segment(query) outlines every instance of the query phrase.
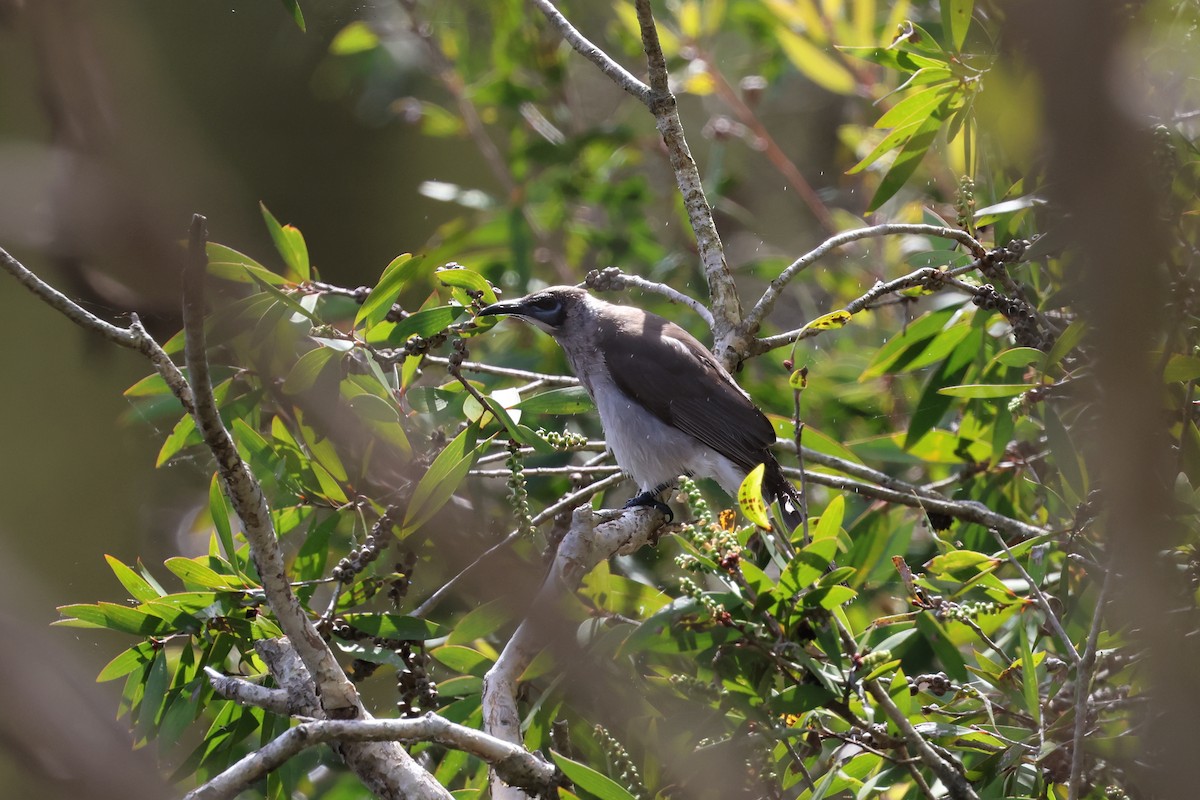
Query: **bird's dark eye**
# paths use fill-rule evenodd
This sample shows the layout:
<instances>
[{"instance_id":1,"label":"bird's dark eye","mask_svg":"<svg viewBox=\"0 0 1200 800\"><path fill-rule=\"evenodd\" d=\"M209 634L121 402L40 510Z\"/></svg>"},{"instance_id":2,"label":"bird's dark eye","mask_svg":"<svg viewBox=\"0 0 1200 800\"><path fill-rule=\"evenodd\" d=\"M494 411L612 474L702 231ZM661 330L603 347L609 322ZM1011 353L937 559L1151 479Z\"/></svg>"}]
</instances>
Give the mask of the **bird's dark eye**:
<instances>
[{"instance_id":1,"label":"bird's dark eye","mask_svg":"<svg viewBox=\"0 0 1200 800\"><path fill-rule=\"evenodd\" d=\"M540 311L551 312L557 310L560 306L560 301L552 296L547 296L538 299L533 302L533 307Z\"/></svg>"}]
</instances>

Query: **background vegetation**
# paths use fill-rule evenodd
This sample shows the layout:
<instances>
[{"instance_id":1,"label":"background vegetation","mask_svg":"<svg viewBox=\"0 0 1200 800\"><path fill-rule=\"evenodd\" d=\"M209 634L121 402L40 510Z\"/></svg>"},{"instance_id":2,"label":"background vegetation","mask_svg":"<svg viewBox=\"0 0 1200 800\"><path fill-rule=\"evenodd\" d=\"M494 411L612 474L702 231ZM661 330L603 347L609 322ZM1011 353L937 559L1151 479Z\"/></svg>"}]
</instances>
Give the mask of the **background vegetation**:
<instances>
[{"instance_id":1,"label":"background vegetation","mask_svg":"<svg viewBox=\"0 0 1200 800\"><path fill-rule=\"evenodd\" d=\"M238 114L206 130L217 162L253 185L254 164L296 138L314 148L288 156L290 179L255 191L260 211L192 195L156 207L158 176L136 158L145 135L111 121L137 89L94 70L94 32L80 8L57 2L9 12L41 61L38 94L61 177L44 185L50 225L10 223L6 232L102 314L137 310L171 356L184 357L175 297L181 223L192 210L210 216L208 351L220 415L264 491L298 597L377 717L433 712L473 728L487 727L480 683L534 609L541 656L520 670L520 743L551 758L566 777L561 797L1168 797L1194 786L1184 727L1195 711L1195 508L1200 439L1194 420L1195 306L1194 4L1086 7L780 2L729 1L654 6L666 63L742 309L714 302L719 353L777 425L783 444L801 445L811 523L791 564L762 553L755 524L713 486L689 487L673 499L679 520L655 546L600 562L562 603L535 597L575 502L613 508L629 494L600 455L598 423L551 340L530 329L473 320L472 305L552 283L580 282L660 312L713 342L700 314L663 298L664 284L707 304L714 244L698 245L654 117L569 46L533 3L397 3L359 9L270 8L277 30L242 46L295 55L279 94L321 97L331 108L288 118L276 133L247 134ZM132 384L127 417L155 433L158 465L184 474L173 491L202 503L169 523L193 535L110 560L105 602L63 606L66 624L122 632L99 676L123 686L119 710L137 745L154 743L163 772L191 789L286 731L289 716L234 697L203 668L261 683L272 663L253 643L278 636L281 625L198 430L161 374ZM319 747L305 751L250 788L251 795L362 796L362 776ZM638 76L647 63L633 4L562 6L576 27ZM424 735L414 762L459 797L482 796L490 761ZM235 80L179 79L173 101L187 107L241 92ZM379 148L366 155L324 148L324 130L349 116ZM55 529L42 502L4 521L15 533ZM205 173L157 139L145 159ZM116 494L167 485L131 475ZM40 162L10 148L10 170ZM55 389L65 419L80 402ZM147 530L167 529L161 502ZM363 231L372 246L337 248ZM231 16L218 31L247 35ZM19 731L30 752L50 746ZM832 236L887 222L869 235Z\"/></svg>"}]
</instances>

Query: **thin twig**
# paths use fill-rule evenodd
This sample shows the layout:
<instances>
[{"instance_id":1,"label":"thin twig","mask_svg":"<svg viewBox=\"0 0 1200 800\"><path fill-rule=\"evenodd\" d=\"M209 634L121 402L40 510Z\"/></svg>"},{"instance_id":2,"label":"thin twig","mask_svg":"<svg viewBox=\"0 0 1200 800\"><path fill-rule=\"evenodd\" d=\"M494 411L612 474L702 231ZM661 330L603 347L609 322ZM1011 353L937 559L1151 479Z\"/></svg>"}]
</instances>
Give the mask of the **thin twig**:
<instances>
[{"instance_id":1,"label":"thin twig","mask_svg":"<svg viewBox=\"0 0 1200 800\"><path fill-rule=\"evenodd\" d=\"M411 612L411 616L422 618L428 615L447 595L451 589L486 562L493 556L509 546L521 537L520 531L513 530L503 539L482 553L470 564L447 581L427 598L418 608ZM617 473L592 483L565 496L543 510L532 518L532 522L535 526L553 518L564 510L574 507L585 500L598 493L620 484L627 477L622 473Z\"/></svg>"},{"instance_id":2,"label":"thin twig","mask_svg":"<svg viewBox=\"0 0 1200 800\"><path fill-rule=\"evenodd\" d=\"M599 291L616 290L629 286L662 296L671 302L686 306L696 313L711 330L713 325L713 316L710 310L701 302L665 284L651 281L636 275L625 273L618 267L611 266L606 268L589 273L585 281L586 285Z\"/></svg>"},{"instance_id":3,"label":"thin twig","mask_svg":"<svg viewBox=\"0 0 1200 800\"><path fill-rule=\"evenodd\" d=\"M951 271L930 267L924 267L887 282L877 282L872 288L862 295L849 302L842 310L851 315L867 310L874 301L885 295L906 289L921 286L952 287L974 297L980 290L980 288L956 279ZM818 335L826 328L805 326L788 332L769 337L753 340L748 347L747 356L758 355L774 348L783 346Z\"/></svg>"},{"instance_id":4,"label":"thin twig","mask_svg":"<svg viewBox=\"0 0 1200 800\"><path fill-rule=\"evenodd\" d=\"M648 106L651 88L635 77L577 30L558 10L550 0L530 0L533 6L540 10L572 48L592 62L619 87Z\"/></svg>"},{"instance_id":5,"label":"thin twig","mask_svg":"<svg viewBox=\"0 0 1200 800\"><path fill-rule=\"evenodd\" d=\"M1115 570L1111 564L1106 572L1096 601L1094 614L1083 654L1077 665L1074 710L1075 718L1074 723L1071 770L1068 787L1068 800L1079 800L1081 790L1084 761L1084 746L1087 729L1088 703L1095 664L1098 639L1104 616L1104 611Z\"/></svg>"},{"instance_id":6,"label":"thin twig","mask_svg":"<svg viewBox=\"0 0 1200 800\"><path fill-rule=\"evenodd\" d=\"M755 332L772 309L786 286L795 276L832 250L861 239L897 235L925 235L951 239L959 242L968 248L975 257L982 258L986 255L986 249L966 231L935 225L890 223L846 231L833 236L797 259L772 280L755 306L746 316L745 325L748 332Z\"/></svg>"},{"instance_id":7,"label":"thin twig","mask_svg":"<svg viewBox=\"0 0 1200 800\"><path fill-rule=\"evenodd\" d=\"M805 481L883 501L921 509L927 512L941 513L967 522L971 522L1025 539L1048 534L1050 531L1021 522L993 511L978 501L941 499L899 491L846 478L814 472L805 472ZM796 469L784 467L784 474L793 477L798 477Z\"/></svg>"},{"instance_id":8,"label":"thin twig","mask_svg":"<svg viewBox=\"0 0 1200 800\"><path fill-rule=\"evenodd\" d=\"M1048 622L1073 662L1077 667L1081 662L1081 657L1074 646L1042 590L1014 555L998 529L993 527L992 534L1006 554L1010 563L1015 567L1027 583L1038 605L1046 617Z\"/></svg>"}]
</instances>

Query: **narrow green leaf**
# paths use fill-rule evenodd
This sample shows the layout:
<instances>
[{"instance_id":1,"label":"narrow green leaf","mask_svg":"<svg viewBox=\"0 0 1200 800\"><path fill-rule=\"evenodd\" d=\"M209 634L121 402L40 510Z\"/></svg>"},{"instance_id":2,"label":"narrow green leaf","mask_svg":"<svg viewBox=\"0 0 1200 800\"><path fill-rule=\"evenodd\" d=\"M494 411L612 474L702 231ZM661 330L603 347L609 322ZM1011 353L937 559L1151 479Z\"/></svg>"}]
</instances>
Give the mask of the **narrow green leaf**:
<instances>
[{"instance_id":1,"label":"narrow green leaf","mask_svg":"<svg viewBox=\"0 0 1200 800\"><path fill-rule=\"evenodd\" d=\"M301 232L292 225L281 225L268 209L264 203L260 202L260 207L265 223L277 249L291 273L289 277L297 281L307 281L311 278L308 250Z\"/></svg>"},{"instance_id":2,"label":"narrow green leaf","mask_svg":"<svg viewBox=\"0 0 1200 800\"><path fill-rule=\"evenodd\" d=\"M940 85L933 85L915 92L897 103L880 117L873 126L879 129L889 129L908 124L923 122L941 104L948 94L954 90L954 86Z\"/></svg>"},{"instance_id":3,"label":"narrow green leaf","mask_svg":"<svg viewBox=\"0 0 1200 800\"><path fill-rule=\"evenodd\" d=\"M106 560L118 579L130 594L130 597L136 600L144 601L161 597L160 593L130 567L111 555L105 555Z\"/></svg>"},{"instance_id":4,"label":"narrow green leaf","mask_svg":"<svg viewBox=\"0 0 1200 800\"><path fill-rule=\"evenodd\" d=\"M737 501L744 515L757 526L766 530L771 530L771 525L768 514L768 508L763 496L762 483L765 472L765 464L760 464L749 472L739 487Z\"/></svg>"},{"instance_id":5,"label":"narrow green leaf","mask_svg":"<svg viewBox=\"0 0 1200 800\"><path fill-rule=\"evenodd\" d=\"M231 248L215 243L209 243L206 248L208 259L207 271L213 276L239 283L253 283L253 277L276 286L287 286L293 284L286 277L276 274L252 258Z\"/></svg>"},{"instance_id":6,"label":"narrow green leaf","mask_svg":"<svg viewBox=\"0 0 1200 800\"><path fill-rule=\"evenodd\" d=\"M298 0L282 0L284 6L291 16L296 25L302 32L306 32L306 24L303 13L299 4Z\"/></svg>"},{"instance_id":7,"label":"narrow green leaf","mask_svg":"<svg viewBox=\"0 0 1200 800\"><path fill-rule=\"evenodd\" d=\"M568 758L552 750L551 754L555 762L565 775L579 788L593 795L601 800L637 800L629 791L613 780L588 766Z\"/></svg>"},{"instance_id":8,"label":"narrow green leaf","mask_svg":"<svg viewBox=\"0 0 1200 800\"><path fill-rule=\"evenodd\" d=\"M111 660L101 671L95 680L99 683L110 681L126 676L149 663L154 657L156 649L151 642L142 642L122 652Z\"/></svg>"},{"instance_id":9,"label":"narrow green leaf","mask_svg":"<svg viewBox=\"0 0 1200 800\"><path fill-rule=\"evenodd\" d=\"M1043 359L1046 355L1042 351L1031 347L1014 347L997 354L988 366L999 365L1010 367L1023 367Z\"/></svg>"},{"instance_id":10,"label":"narrow green leaf","mask_svg":"<svg viewBox=\"0 0 1200 800\"><path fill-rule=\"evenodd\" d=\"M403 344L414 335L428 338L443 331L457 320L464 313L465 307L458 305L449 305L422 309L395 323L384 321L371 328L365 337L369 343L398 346Z\"/></svg>"},{"instance_id":11,"label":"narrow green leaf","mask_svg":"<svg viewBox=\"0 0 1200 800\"><path fill-rule=\"evenodd\" d=\"M854 92L856 84L853 74L827 52L806 38L783 26L775 28L775 38L789 61L803 74L819 86L837 94L848 95Z\"/></svg>"},{"instance_id":12,"label":"narrow green leaf","mask_svg":"<svg viewBox=\"0 0 1200 800\"><path fill-rule=\"evenodd\" d=\"M162 620L127 606L101 602L96 604L81 604L61 606L57 609L64 618L54 624L70 627L98 627L141 636L167 633Z\"/></svg>"},{"instance_id":13,"label":"narrow green leaf","mask_svg":"<svg viewBox=\"0 0 1200 800\"><path fill-rule=\"evenodd\" d=\"M383 321L403 289L421 263L421 259L414 259L410 253L404 253L393 259L384 270L377 285L370 292L356 315L355 327L365 326L369 328Z\"/></svg>"},{"instance_id":14,"label":"narrow green leaf","mask_svg":"<svg viewBox=\"0 0 1200 800\"><path fill-rule=\"evenodd\" d=\"M461 646L455 646L445 645L431 650L430 655L440 663L457 673L475 675L481 677L494 662L494 659L472 648Z\"/></svg>"},{"instance_id":15,"label":"narrow green leaf","mask_svg":"<svg viewBox=\"0 0 1200 800\"><path fill-rule=\"evenodd\" d=\"M233 576L221 575L206 565L195 560L184 557L173 557L166 560L164 564L168 569L186 583L213 589L224 589L239 588L243 586L242 582Z\"/></svg>"},{"instance_id":16,"label":"narrow green leaf","mask_svg":"<svg viewBox=\"0 0 1200 800\"><path fill-rule=\"evenodd\" d=\"M906 449L914 445L939 422L953 401L950 397L937 393L940 388L958 383L966 374L983 343L984 331L975 327L972 332L939 366L925 383L909 424L904 443Z\"/></svg>"},{"instance_id":17,"label":"narrow green leaf","mask_svg":"<svg viewBox=\"0 0 1200 800\"><path fill-rule=\"evenodd\" d=\"M1067 429L1052 407L1043 405L1043 419L1048 443L1054 456L1054 460L1067 486L1074 492L1076 501L1082 499L1086 493L1086 483L1078 452Z\"/></svg>"},{"instance_id":18,"label":"narrow green leaf","mask_svg":"<svg viewBox=\"0 0 1200 800\"><path fill-rule=\"evenodd\" d=\"M331 363L336 363L342 354L333 348L325 347L318 347L309 351L300 357L289 372L282 386L284 393L290 395L296 395L304 392L312 388L322 374Z\"/></svg>"},{"instance_id":19,"label":"narrow green leaf","mask_svg":"<svg viewBox=\"0 0 1200 800\"><path fill-rule=\"evenodd\" d=\"M1025 709L1037 725L1041 726L1041 704L1039 700L1039 691L1036 664L1032 647L1032 639L1028 626L1020 623L1017 627L1020 632L1020 648L1022 668L1022 688L1026 705Z\"/></svg>"},{"instance_id":20,"label":"narrow green leaf","mask_svg":"<svg viewBox=\"0 0 1200 800\"><path fill-rule=\"evenodd\" d=\"M927 348L937 334L944 329L956 312L953 307L930 312L911 322L902 330L896 334L875 353L870 362L859 378L859 382L884 375L892 370L898 364L902 365Z\"/></svg>"},{"instance_id":21,"label":"narrow green leaf","mask_svg":"<svg viewBox=\"0 0 1200 800\"><path fill-rule=\"evenodd\" d=\"M373 636L399 640L424 641L439 635L440 625L415 617L393 614L352 613L343 615L348 624Z\"/></svg>"},{"instance_id":22,"label":"narrow green leaf","mask_svg":"<svg viewBox=\"0 0 1200 800\"><path fill-rule=\"evenodd\" d=\"M839 534L844 517L845 507L845 501L843 495L837 494L828 504L818 520L812 531L812 539L816 541L829 538L836 538Z\"/></svg>"},{"instance_id":23,"label":"narrow green leaf","mask_svg":"<svg viewBox=\"0 0 1200 800\"><path fill-rule=\"evenodd\" d=\"M935 138L940 128L942 119L949 114L949 107L944 103L942 113L934 112L920 124L907 141L883 178L868 208L868 212L874 212L901 189L915 172Z\"/></svg>"},{"instance_id":24,"label":"narrow green leaf","mask_svg":"<svg viewBox=\"0 0 1200 800\"><path fill-rule=\"evenodd\" d=\"M157 722L161 715L169 682L167 655L164 650L158 650L147 672L134 735L135 740L148 739L152 738Z\"/></svg>"},{"instance_id":25,"label":"narrow green leaf","mask_svg":"<svg viewBox=\"0 0 1200 800\"><path fill-rule=\"evenodd\" d=\"M184 414L164 441L156 459L155 467L161 467L190 444L198 444L202 439L196 427L194 419L190 414Z\"/></svg>"},{"instance_id":26,"label":"narrow green leaf","mask_svg":"<svg viewBox=\"0 0 1200 800\"><path fill-rule=\"evenodd\" d=\"M441 509L454 493L474 462L477 452L476 441L479 431L477 425L471 424L449 443L435 459L419 482L410 501L400 535L404 536L417 529Z\"/></svg>"},{"instance_id":27,"label":"narrow green leaf","mask_svg":"<svg viewBox=\"0 0 1200 800\"><path fill-rule=\"evenodd\" d=\"M970 25L973 8L973 0L943 0L941 5L943 28L948 35L950 43L955 51L961 51Z\"/></svg>"},{"instance_id":28,"label":"narrow green leaf","mask_svg":"<svg viewBox=\"0 0 1200 800\"><path fill-rule=\"evenodd\" d=\"M321 322L312 311L304 306L289 294L260 278L254 273L248 271L249 275L258 286L293 312L307 318L315 324L320 324Z\"/></svg>"},{"instance_id":29,"label":"narrow green leaf","mask_svg":"<svg viewBox=\"0 0 1200 800\"><path fill-rule=\"evenodd\" d=\"M348 499L337 479L317 461L311 461L309 466L317 480L322 496L335 506L341 506L347 503Z\"/></svg>"},{"instance_id":30,"label":"narrow green leaf","mask_svg":"<svg viewBox=\"0 0 1200 800\"><path fill-rule=\"evenodd\" d=\"M1047 369L1058 364L1067 354L1077 346L1086 331L1086 325L1080 320L1076 320L1070 324L1053 345L1046 357L1045 368Z\"/></svg>"},{"instance_id":31,"label":"narrow green leaf","mask_svg":"<svg viewBox=\"0 0 1200 800\"><path fill-rule=\"evenodd\" d=\"M537 414L574 414L588 412L594 408L593 402L585 389L581 386L573 386L546 391L528 398L513 406L514 409Z\"/></svg>"},{"instance_id":32,"label":"narrow green leaf","mask_svg":"<svg viewBox=\"0 0 1200 800\"><path fill-rule=\"evenodd\" d=\"M954 397L974 398L979 399L1003 398L1016 396L1038 387L1038 385L1014 384L965 384L943 387L937 390L939 394Z\"/></svg>"}]
</instances>

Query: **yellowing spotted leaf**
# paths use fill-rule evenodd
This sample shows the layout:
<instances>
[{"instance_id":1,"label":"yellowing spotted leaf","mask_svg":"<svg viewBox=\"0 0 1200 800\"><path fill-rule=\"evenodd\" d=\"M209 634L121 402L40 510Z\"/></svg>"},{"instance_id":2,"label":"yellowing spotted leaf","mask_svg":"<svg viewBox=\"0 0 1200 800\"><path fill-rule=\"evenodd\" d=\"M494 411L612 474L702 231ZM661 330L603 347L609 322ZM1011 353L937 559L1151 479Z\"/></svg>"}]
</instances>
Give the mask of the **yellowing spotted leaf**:
<instances>
[{"instance_id":1,"label":"yellowing spotted leaf","mask_svg":"<svg viewBox=\"0 0 1200 800\"><path fill-rule=\"evenodd\" d=\"M748 519L761 528L770 531L771 527L767 511L767 505L763 497L762 488L762 482L765 470L765 464L759 464L744 479L739 489L737 498L740 508Z\"/></svg>"}]
</instances>

